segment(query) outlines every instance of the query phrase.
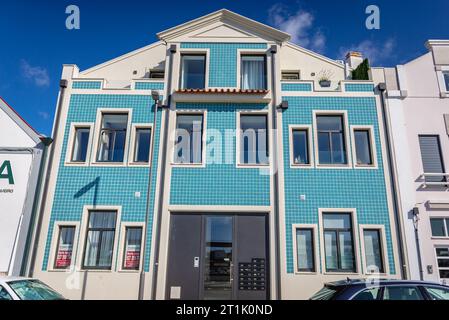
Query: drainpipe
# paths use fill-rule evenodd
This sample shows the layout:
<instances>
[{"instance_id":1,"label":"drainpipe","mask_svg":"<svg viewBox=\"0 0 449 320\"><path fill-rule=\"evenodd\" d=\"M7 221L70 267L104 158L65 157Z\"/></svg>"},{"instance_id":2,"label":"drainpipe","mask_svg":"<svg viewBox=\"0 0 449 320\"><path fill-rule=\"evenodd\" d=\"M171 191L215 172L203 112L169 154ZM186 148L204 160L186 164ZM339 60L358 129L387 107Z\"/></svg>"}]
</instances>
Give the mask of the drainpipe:
<instances>
[{"instance_id":1,"label":"drainpipe","mask_svg":"<svg viewBox=\"0 0 449 320\"><path fill-rule=\"evenodd\" d=\"M422 258L420 245L419 230L419 209L418 207L414 207L412 213L413 211L413 222L415 237L416 246L418 261L419 272L420 276L420 280L423 281L424 279L424 274L422 262Z\"/></svg>"},{"instance_id":2,"label":"drainpipe","mask_svg":"<svg viewBox=\"0 0 449 320\"><path fill-rule=\"evenodd\" d=\"M390 171L390 179L393 201L393 207L396 223L396 229L398 236L399 257L401 268L401 279L409 279L410 277L408 270L407 258L405 253L406 247L404 242L405 234L403 229L404 225L400 207L399 191L396 182L396 172L393 158L394 156L392 152L392 140L390 137L390 119L388 110L386 106L386 83L380 83L377 88L380 92L380 97L382 112L383 123L385 132L387 155L387 160Z\"/></svg>"},{"instance_id":3,"label":"drainpipe","mask_svg":"<svg viewBox=\"0 0 449 320\"><path fill-rule=\"evenodd\" d=\"M159 184L160 188L157 206L157 218L154 233L155 233L154 260L152 278L151 299L156 300L157 282L158 276L159 258L160 246L161 224L163 200L165 189L165 177L167 153L168 129L171 101L171 90L173 67L173 57L177 50L176 45L172 44L169 49L170 53L169 66L167 76L167 87L166 91L167 95L167 108L163 108L166 113L162 140L160 140L162 144L162 151L160 157L161 168Z\"/></svg>"},{"instance_id":4,"label":"drainpipe","mask_svg":"<svg viewBox=\"0 0 449 320\"><path fill-rule=\"evenodd\" d=\"M37 253L38 245L39 243L45 206L43 202L47 199L48 193L48 189L49 181L52 171L52 167L55 151L55 147L49 149L49 155L47 164L47 170L43 184L42 196L40 197L41 203L39 214L37 221L34 241L29 266L28 277L33 277ZM68 85L68 82L65 78L60 81L60 92L59 99L56 112L53 133L54 138L55 140L58 136L60 125L60 117L66 89Z\"/></svg>"},{"instance_id":5,"label":"drainpipe","mask_svg":"<svg viewBox=\"0 0 449 320\"><path fill-rule=\"evenodd\" d=\"M276 298L281 300L281 281L280 258L281 258L280 251L280 238L279 203L279 196L278 157L277 138L278 134L277 129L277 107L276 74L275 62L277 51L277 45L272 45L270 49L272 59L271 64L271 76L272 98L272 117L273 139L273 146L272 150L273 158L273 184L274 182L273 191L273 199L275 222L275 254L276 276L275 274L277 284L276 289Z\"/></svg>"}]
</instances>

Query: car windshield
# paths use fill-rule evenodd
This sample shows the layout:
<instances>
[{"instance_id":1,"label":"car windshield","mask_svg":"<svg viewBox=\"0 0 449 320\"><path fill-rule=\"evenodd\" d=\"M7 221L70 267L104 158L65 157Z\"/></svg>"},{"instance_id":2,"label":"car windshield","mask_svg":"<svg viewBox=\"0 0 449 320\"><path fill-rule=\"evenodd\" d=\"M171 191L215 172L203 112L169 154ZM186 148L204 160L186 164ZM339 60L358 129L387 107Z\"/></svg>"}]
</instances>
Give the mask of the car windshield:
<instances>
[{"instance_id":1,"label":"car windshield","mask_svg":"<svg viewBox=\"0 0 449 320\"><path fill-rule=\"evenodd\" d=\"M337 294L341 289L337 287L324 286L323 288L310 298L310 300L332 300Z\"/></svg>"},{"instance_id":2,"label":"car windshield","mask_svg":"<svg viewBox=\"0 0 449 320\"><path fill-rule=\"evenodd\" d=\"M21 280L17 281L9 282L8 284L21 300L63 300L64 297L43 283L37 280Z\"/></svg>"}]
</instances>

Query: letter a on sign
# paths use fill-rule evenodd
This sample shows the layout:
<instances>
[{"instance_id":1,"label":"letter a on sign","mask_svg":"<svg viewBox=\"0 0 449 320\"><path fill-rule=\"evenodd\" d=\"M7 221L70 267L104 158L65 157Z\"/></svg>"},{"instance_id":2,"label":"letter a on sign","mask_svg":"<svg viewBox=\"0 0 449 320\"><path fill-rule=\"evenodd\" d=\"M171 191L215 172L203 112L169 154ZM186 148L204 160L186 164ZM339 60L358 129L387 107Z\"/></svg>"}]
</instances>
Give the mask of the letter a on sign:
<instances>
[{"instance_id":1,"label":"letter a on sign","mask_svg":"<svg viewBox=\"0 0 449 320\"><path fill-rule=\"evenodd\" d=\"M378 6L374 5L369 5L366 9L365 13L369 15L366 20L366 27L369 31L374 29L379 30L380 28L380 10Z\"/></svg>"},{"instance_id":2,"label":"letter a on sign","mask_svg":"<svg viewBox=\"0 0 449 320\"><path fill-rule=\"evenodd\" d=\"M9 184L14 184L14 180L12 171L10 161L4 161L2 165L0 167L0 179L8 179L9 183Z\"/></svg>"},{"instance_id":3,"label":"letter a on sign","mask_svg":"<svg viewBox=\"0 0 449 320\"><path fill-rule=\"evenodd\" d=\"M79 30L80 28L80 10L78 6L74 5L68 5L66 9L66 14L70 14L69 15L66 19L66 27L69 31L74 29Z\"/></svg>"}]
</instances>

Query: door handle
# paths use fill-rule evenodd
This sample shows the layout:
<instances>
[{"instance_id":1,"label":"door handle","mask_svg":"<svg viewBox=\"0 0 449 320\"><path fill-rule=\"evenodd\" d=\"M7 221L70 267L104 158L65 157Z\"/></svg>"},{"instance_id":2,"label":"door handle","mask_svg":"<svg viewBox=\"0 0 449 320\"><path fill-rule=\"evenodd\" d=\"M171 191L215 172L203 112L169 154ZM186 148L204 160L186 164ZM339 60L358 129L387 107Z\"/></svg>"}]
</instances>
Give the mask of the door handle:
<instances>
[{"instance_id":1,"label":"door handle","mask_svg":"<svg viewBox=\"0 0 449 320\"><path fill-rule=\"evenodd\" d=\"M194 257L194 268L199 268L199 257Z\"/></svg>"},{"instance_id":2,"label":"door handle","mask_svg":"<svg viewBox=\"0 0 449 320\"><path fill-rule=\"evenodd\" d=\"M230 264L230 283L232 283L234 279L233 278L233 272L234 274L233 270L235 268L233 268L234 266L232 262Z\"/></svg>"}]
</instances>

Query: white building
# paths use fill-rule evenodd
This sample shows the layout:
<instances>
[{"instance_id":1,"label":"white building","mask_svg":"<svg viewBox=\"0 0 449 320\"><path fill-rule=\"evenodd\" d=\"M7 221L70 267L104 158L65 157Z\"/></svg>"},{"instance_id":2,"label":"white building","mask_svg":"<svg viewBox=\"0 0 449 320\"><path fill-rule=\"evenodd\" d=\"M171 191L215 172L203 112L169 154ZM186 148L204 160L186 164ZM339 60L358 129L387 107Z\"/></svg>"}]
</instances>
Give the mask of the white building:
<instances>
[{"instance_id":1,"label":"white building","mask_svg":"<svg viewBox=\"0 0 449 320\"><path fill-rule=\"evenodd\" d=\"M36 205L35 197L38 187L44 148L44 144L41 140L41 136L22 119L4 100L0 98L0 225L0 274L13 275L22 275L29 255L31 239L33 236L30 232L33 226L33 222L36 215Z\"/></svg>"},{"instance_id":2,"label":"white building","mask_svg":"<svg viewBox=\"0 0 449 320\"><path fill-rule=\"evenodd\" d=\"M392 159L394 163L398 202L400 206L404 236L405 249L409 264L408 276L412 279L443 281L449 278L449 195L448 191L449 143L449 40L431 40L426 43L429 52L403 65L399 65L395 68L373 69L373 74L376 82L386 82L386 116L389 123L391 143L393 151Z\"/></svg>"}]
</instances>

